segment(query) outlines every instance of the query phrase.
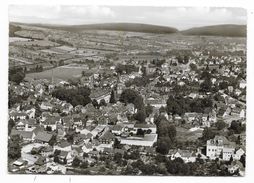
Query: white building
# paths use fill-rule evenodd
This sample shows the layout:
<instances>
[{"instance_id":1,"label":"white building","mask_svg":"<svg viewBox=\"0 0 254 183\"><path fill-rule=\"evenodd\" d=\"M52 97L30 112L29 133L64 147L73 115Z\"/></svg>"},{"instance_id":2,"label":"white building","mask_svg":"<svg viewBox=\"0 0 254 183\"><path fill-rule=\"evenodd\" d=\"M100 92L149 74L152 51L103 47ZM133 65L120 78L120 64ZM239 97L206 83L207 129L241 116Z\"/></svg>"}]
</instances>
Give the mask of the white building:
<instances>
[{"instance_id":1,"label":"white building","mask_svg":"<svg viewBox=\"0 0 254 183\"><path fill-rule=\"evenodd\" d=\"M235 149L235 144L231 142L230 142L225 138L227 137L221 136L215 136L214 139L211 139L207 141L206 154L208 157L212 159L221 158L225 161L226 161L230 160L231 156L233 157Z\"/></svg>"}]
</instances>

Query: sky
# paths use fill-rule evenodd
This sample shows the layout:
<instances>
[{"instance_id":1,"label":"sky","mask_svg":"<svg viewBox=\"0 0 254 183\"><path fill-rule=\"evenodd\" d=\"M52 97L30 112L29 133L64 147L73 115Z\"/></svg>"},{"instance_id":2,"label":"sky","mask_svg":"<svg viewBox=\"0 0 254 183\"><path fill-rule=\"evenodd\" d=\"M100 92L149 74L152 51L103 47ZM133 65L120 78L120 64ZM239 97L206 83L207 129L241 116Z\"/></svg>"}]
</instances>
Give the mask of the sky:
<instances>
[{"instance_id":1,"label":"sky","mask_svg":"<svg viewBox=\"0 0 254 183\"><path fill-rule=\"evenodd\" d=\"M11 5L9 8L9 21L15 22L52 24L71 25L102 23L122 22L135 23L141 23L158 25L174 27L180 30L202 26L222 24L246 24L247 15L246 10L239 8L228 8L222 7L218 8L212 7L167 7L123 6L68 6L64 5L60 6L32 5Z\"/></svg>"}]
</instances>

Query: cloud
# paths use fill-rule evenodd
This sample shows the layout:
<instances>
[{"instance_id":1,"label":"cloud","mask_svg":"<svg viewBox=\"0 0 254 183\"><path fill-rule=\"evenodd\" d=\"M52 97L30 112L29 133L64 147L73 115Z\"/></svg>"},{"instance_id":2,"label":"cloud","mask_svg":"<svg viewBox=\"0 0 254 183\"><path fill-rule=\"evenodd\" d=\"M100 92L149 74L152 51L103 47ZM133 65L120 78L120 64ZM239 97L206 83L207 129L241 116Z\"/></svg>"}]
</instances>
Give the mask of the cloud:
<instances>
[{"instance_id":1,"label":"cloud","mask_svg":"<svg viewBox=\"0 0 254 183\"><path fill-rule=\"evenodd\" d=\"M131 22L152 24L170 26L180 29L184 29L196 26L200 26L218 24L246 24L246 12L244 9L236 8L228 8L220 7L222 8L210 7L142 7L114 6L46 6L14 5L9 7L9 16L11 21L25 22L30 23L41 23L64 24L86 24L95 23L118 22Z\"/></svg>"},{"instance_id":2,"label":"cloud","mask_svg":"<svg viewBox=\"0 0 254 183\"><path fill-rule=\"evenodd\" d=\"M20 19L24 19L25 22L32 23L58 23L75 24L84 23L90 19L97 19L104 18L102 19L112 18L116 15L115 14L111 9L110 7L96 6L37 6L39 5L34 6L18 5L14 5L9 7L9 17L11 21L19 20Z\"/></svg>"}]
</instances>

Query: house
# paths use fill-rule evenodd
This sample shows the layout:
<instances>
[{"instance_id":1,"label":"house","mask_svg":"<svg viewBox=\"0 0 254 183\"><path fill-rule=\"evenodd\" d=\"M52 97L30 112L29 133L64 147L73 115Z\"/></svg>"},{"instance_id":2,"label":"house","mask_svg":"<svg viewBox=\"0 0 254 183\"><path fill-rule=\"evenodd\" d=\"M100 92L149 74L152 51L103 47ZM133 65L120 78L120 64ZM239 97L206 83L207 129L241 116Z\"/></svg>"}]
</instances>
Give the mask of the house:
<instances>
[{"instance_id":1,"label":"house","mask_svg":"<svg viewBox=\"0 0 254 183\"><path fill-rule=\"evenodd\" d=\"M158 99L150 98L146 100L146 104L149 105L150 105L155 108L159 108L158 109L162 107L166 107L167 105L166 100L162 99Z\"/></svg>"},{"instance_id":2,"label":"house","mask_svg":"<svg viewBox=\"0 0 254 183\"><path fill-rule=\"evenodd\" d=\"M127 111L132 114L136 113L137 112L137 108L136 110L134 104L130 103L131 104L127 104L126 107Z\"/></svg>"},{"instance_id":3,"label":"house","mask_svg":"<svg viewBox=\"0 0 254 183\"><path fill-rule=\"evenodd\" d=\"M236 160L240 160L241 158L245 153L245 152L242 148L238 148L240 149L236 150L233 156L233 159Z\"/></svg>"},{"instance_id":4,"label":"house","mask_svg":"<svg viewBox=\"0 0 254 183\"><path fill-rule=\"evenodd\" d=\"M93 147L91 143L87 143L82 146L82 151L86 153L87 153L93 150Z\"/></svg>"},{"instance_id":5,"label":"house","mask_svg":"<svg viewBox=\"0 0 254 183\"><path fill-rule=\"evenodd\" d=\"M73 107L70 103L66 103L62 106L62 110L63 112L64 113L68 114L72 111Z\"/></svg>"},{"instance_id":6,"label":"house","mask_svg":"<svg viewBox=\"0 0 254 183\"><path fill-rule=\"evenodd\" d=\"M62 151L57 155L59 162L63 163L61 164L66 164L67 163L67 159L68 155L70 152L66 151Z\"/></svg>"},{"instance_id":7,"label":"house","mask_svg":"<svg viewBox=\"0 0 254 183\"><path fill-rule=\"evenodd\" d=\"M12 163L12 165L16 166L20 168L21 168L29 163L27 161L20 158L20 159L17 160Z\"/></svg>"},{"instance_id":8,"label":"house","mask_svg":"<svg viewBox=\"0 0 254 183\"><path fill-rule=\"evenodd\" d=\"M239 87L242 89L246 88L247 85L245 80L241 80L239 84Z\"/></svg>"},{"instance_id":9,"label":"house","mask_svg":"<svg viewBox=\"0 0 254 183\"><path fill-rule=\"evenodd\" d=\"M35 162L34 164L40 166L44 165L46 162L46 157L39 156L39 157Z\"/></svg>"},{"instance_id":10,"label":"house","mask_svg":"<svg viewBox=\"0 0 254 183\"><path fill-rule=\"evenodd\" d=\"M72 144L71 144L65 140L61 140L58 144L54 146L54 150L58 149L56 150L58 150L70 152L72 149Z\"/></svg>"},{"instance_id":11,"label":"house","mask_svg":"<svg viewBox=\"0 0 254 183\"><path fill-rule=\"evenodd\" d=\"M190 123L197 119L198 119L199 115L198 113L192 112L187 112L189 113L185 113L183 118L185 119L187 123Z\"/></svg>"},{"instance_id":12,"label":"house","mask_svg":"<svg viewBox=\"0 0 254 183\"><path fill-rule=\"evenodd\" d=\"M82 126L83 123L81 118L79 117L74 117L73 120L73 122L76 127L81 126Z\"/></svg>"},{"instance_id":13,"label":"house","mask_svg":"<svg viewBox=\"0 0 254 183\"><path fill-rule=\"evenodd\" d=\"M89 152L88 153L89 157L92 158L97 158L99 155L99 151L93 150Z\"/></svg>"},{"instance_id":14,"label":"house","mask_svg":"<svg viewBox=\"0 0 254 183\"><path fill-rule=\"evenodd\" d=\"M124 130L123 126L121 125L114 125L112 129L112 133L119 136L120 135L121 135Z\"/></svg>"},{"instance_id":15,"label":"house","mask_svg":"<svg viewBox=\"0 0 254 183\"><path fill-rule=\"evenodd\" d=\"M38 125L35 119L29 119L25 120L25 129L23 130L28 131L33 131Z\"/></svg>"},{"instance_id":16,"label":"house","mask_svg":"<svg viewBox=\"0 0 254 183\"><path fill-rule=\"evenodd\" d=\"M38 132L38 133L35 137L35 142L42 143L50 143L48 142L52 139L53 135L52 134L45 131L42 131Z\"/></svg>"},{"instance_id":17,"label":"house","mask_svg":"<svg viewBox=\"0 0 254 183\"><path fill-rule=\"evenodd\" d=\"M237 172L238 171L241 176L244 176L244 168L241 162L239 161L233 161L228 167L228 172L231 174L233 174Z\"/></svg>"},{"instance_id":18,"label":"house","mask_svg":"<svg viewBox=\"0 0 254 183\"><path fill-rule=\"evenodd\" d=\"M145 146L152 147L155 142L157 142L157 134L145 134L144 137L137 137L135 136L123 138L120 139L120 143L125 145L138 146Z\"/></svg>"},{"instance_id":19,"label":"house","mask_svg":"<svg viewBox=\"0 0 254 183\"><path fill-rule=\"evenodd\" d=\"M227 137L221 136L216 135L214 138L214 139L207 140L206 153L207 156L212 159L220 158L226 161L230 160L231 157L233 157L235 149L235 143L228 141Z\"/></svg>"},{"instance_id":20,"label":"house","mask_svg":"<svg viewBox=\"0 0 254 183\"><path fill-rule=\"evenodd\" d=\"M47 118L45 121L44 120L42 124L46 130L47 127L51 127L52 131L56 130L57 126L57 122L55 118L53 117L49 117L51 118Z\"/></svg>"},{"instance_id":21,"label":"house","mask_svg":"<svg viewBox=\"0 0 254 183\"><path fill-rule=\"evenodd\" d=\"M177 158L179 158L184 159L182 160L186 163L191 162L195 162L196 160L196 154L193 152L189 150L181 150L179 149L175 151L173 149L173 153L172 151L169 151L169 154L171 158L171 160L173 160Z\"/></svg>"},{"instance_id":22,"label":"house","mask_svg":"<svg viewBox=\"0 0 254 183\"><path fill-rule=\"evenodd\" d=\"M27 114L29 119L34 118L35 118L35 108L34 108L27 110L26 113Z\"/></svg>"},{"instance_id":23,"label":"house","mask_svg":"<svg viewBox=\"0 0 254 183\"><path fill-rule=\"evenodd\" d=\"M52 110L53 106L51 103L47 102L42 102L40 106L41 110L46 110L44 111Z\"/></svg>"},{"instance_id":24,"label":"house","mask_svg":"<svg viewBox=\"0 0 254 183\"><path fill-rule=\"evenodd\" d=\"M112 134L109 130L105 132L99 137L99 142L105 144L109 144L114 142L115 138L114 134Z\"/></svg>"},{"instance_id":25,"label":"house","mask_svg":"<svg viewBox=\"0 0 254 183\"><path fill-rule=\"evenodd\" d=\"M91 91L91 92L90 96L91 100L96 100L99 104L101 100L104 99L106 103L109 103L110 98L111 94L111 92L112 91L108 90L98 89L100 90L95 90Z\"/></svg>"},{"instance_id":26,"label":"house","mask_svg":"<svg viewBox=\"0 0 254 183\"><path fill-rule=\"evenodd\" d=\"M53 155L53 148L50 146L46 146L42 148L41 151L41 155L44 157L50 157L48 156Z\"/></svg>"},{"instance_id":27,"label":"house","mask_svg":"<svg viewBox=\"0 0 254 183\"><path fill-rule=\"evenodd\" d=\"M13 120L16 120L21 119L23 120L29 117L28 116L25 112L14 112L16 111L12 112L9 114L9 118Z\"/></svg>"},{"instance_id":28,"label":"house","mask_svg":"<svg viewBox=\"0 0 254 183\"><path fill-rule=\"evenodd\" d=\"M21 120L17 122L15 126L16 129L19 130L24 130L25 128L25 121L23 120Z\"/></svg>"},{"instance_id":29,"label":"house","mask_svg":"<svg viewBox=\"0 0 254 183\"><path fill-rule=\"evenodd\" d=\"M34 141L35 137L35 135L33 131L28 131L18 130L12 129L10 136L11 134L11 136L15 135L19 135L23 140L24 141L30 142Z\"/></svg>"},{"instance_id":30,"label":"house","mask_svg":"<svg viewBox=\"0 0 254 183\"><path fill-rule=\"evenodd\" d=\"M83 151L81 147L73 147L72 152L71 150L71 155L72 157L76 157L83 156Z\"/></svg>"},{"instance_id":31,"label":"house","mask_svg":"<svg viewBox=\"0 0 254 183\"><path fill-rule=\"evenodd\" d=\"M244 109L241 110L239 115L241 119L245 119L246 115L246 113Z\"/></svg>"}]
</instances>

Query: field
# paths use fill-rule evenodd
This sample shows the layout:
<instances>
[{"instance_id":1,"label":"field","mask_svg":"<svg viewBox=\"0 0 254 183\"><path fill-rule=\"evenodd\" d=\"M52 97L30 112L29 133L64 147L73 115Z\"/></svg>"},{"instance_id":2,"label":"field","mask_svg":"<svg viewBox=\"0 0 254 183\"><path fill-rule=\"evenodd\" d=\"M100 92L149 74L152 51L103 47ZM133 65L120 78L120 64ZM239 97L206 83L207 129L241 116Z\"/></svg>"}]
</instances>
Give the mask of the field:
<instances>
[{"instance_id":1,"label":"field","mask_svg":"<svg viewBox=\"0 0 254 183\"><path fill-rule=\"evenodd\" d=\"M54 82L61 80L63 80L67 81L68 79L72 79L80 77L83 70L84 70L83 68L79 66L76 67L72 65L70 67L66 66L58 67L53 69L42 71L44 72L34 73L30 73L26 75L26 79L46 79L51 80L53 73Z\"/></svg>"},{"instance_id":2,"label":"field","mask_svg":"<svg viewBox=\"0 0 254 183\"><path fill-rule=\"evenodd\" d=\"M201 129L193 130L186 129L181 127L178 127L176 128L177 132L177 140L180 141L195 141L200 137L202 136L202 131Z\"/></svg>"}]
</instances>

